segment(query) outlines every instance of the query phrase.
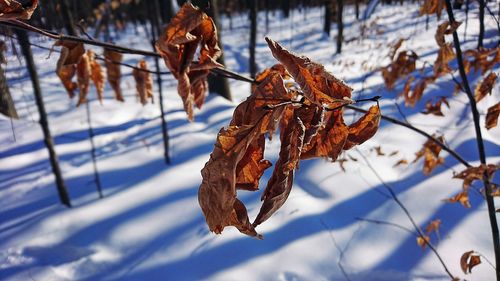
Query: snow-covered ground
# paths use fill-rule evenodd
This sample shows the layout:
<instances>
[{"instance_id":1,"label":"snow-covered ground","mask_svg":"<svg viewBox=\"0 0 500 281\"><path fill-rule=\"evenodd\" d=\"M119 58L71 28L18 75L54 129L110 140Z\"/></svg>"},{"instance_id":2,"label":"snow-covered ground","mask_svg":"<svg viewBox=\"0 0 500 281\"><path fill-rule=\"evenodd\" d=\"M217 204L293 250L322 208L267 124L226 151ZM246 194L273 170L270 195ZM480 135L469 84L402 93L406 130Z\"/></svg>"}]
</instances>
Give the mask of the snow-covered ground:
<instances>
[{"instance_id":1,"label":"snow-covered ground","mask_svg":"<svg viewBox=\"0 0 500 281\"><path fill-rule=\"evenodd\" d=\"M212 95L202 110L196 112L196 122L188 123L173 79L169 76L164 83L172 165L164 165L158 103L142 106L135 99L135 88L130 69L122 68L125 76L122 86L127 101L122 104L114 101L108 85L103 107L92 95L92 124L95 128L99 170L105 197L97 199L87 129L85 107L75 108L75 100L69 100L54 71L58 54L33 47L41 80L45 102L62 169L74 206L68 209L59 204L54 181L38 122L38 116L27 71L12 53L8 56L7 77L21 120L0 119L0 280L346 280L450 280L433 253L418 246L414 235L395 227L370 223L357 218L387 221L412 229L412 225L399 206L388 195L384 185L367 163L390 185L421 227L435 219L443 221L438 235L432 234L431 238L452 274L470 280L494 280L494 269L486 262L473 269L473 275L464 276L458 262L462 253L474 249L493 262L492 242L485 201L476 192L471 192L472 209L442 201L460 192L462 181L452 179L453 172L465 168L448 154L442 151L446 163L428 176L422 174L422 160L412 163L414 156L426 139L404 128L383 122L380 131L373 139L342 156L348 160L343 173L338 163L316 160L302 162L289 199L282 209L258 229L266 238L262 241L249 238L228 227L220 237L209 232L197 201L197 192L201 179L200 170L208 159L218 130L227 124L235 106L249 94L250 86L244 82L230 81L234 103ZM425 17L417 17L418 7L413 5L379 6L368 22L360 23L354 19L352 9L348 6L343 54L335 56L335 39L322 34L322 10L294 11L287 20L278 13L271 15L270 33L265 33L264 14L260 15L257 48L257 60L261 70L276 63L265 44L264 36L269 36L286 47L322 63L335 75L355 89L355 97L380 95L383 114L401 119L403 114L410 123L430 133L445 134L446 143L473 164L479 163L470 111L465 94L452 95L454 86L449 75L431 86L415 108L406 108L403 101L395 98L403 85L398 83L395 90L386 91L380 73L373 70L389 63L389 45L399 38L408 38L403 47L411 49L421 56L418 67L425 61L433 62L436 56L434 34L438 21L432 16L426 31ZM234 18L231 31L227 19L222 20L227 68L241 73L247 72L249 27L246 15ZM483 130L489 163L498 163L500 159L500 128ZM149 49L144 30L130 27L116 42L135 48ZM443 108L445 118L420 114L428 98L448 97L451 109ZM470 14L464 49L475 48L478 28L476 8ZM486 46L492 46L499 40L495 20L486 15ZM252 218L256 215L260 206L259 193L241 193ZM492 94L478 105L483 121L487 108L500 100L498 83ZM268 158L275 161L279 145L277 138L267 149ZM33 36L32 42L49 47L52 42ZM404 157L412 164L393 167L396 162ZM126 55L126 61L134 65L139 56ZM379 145L387 156L377 156L374 148ZM473 86L480 80L479 74L470 74ZM359 37L362 23L366 26L365 37ZM498 6L493 3L489 6L496 15ZM266 181L271 174L269 170L262 179ZM463 40L463 24L458 31Z\"/></svg>"}]
</instances>

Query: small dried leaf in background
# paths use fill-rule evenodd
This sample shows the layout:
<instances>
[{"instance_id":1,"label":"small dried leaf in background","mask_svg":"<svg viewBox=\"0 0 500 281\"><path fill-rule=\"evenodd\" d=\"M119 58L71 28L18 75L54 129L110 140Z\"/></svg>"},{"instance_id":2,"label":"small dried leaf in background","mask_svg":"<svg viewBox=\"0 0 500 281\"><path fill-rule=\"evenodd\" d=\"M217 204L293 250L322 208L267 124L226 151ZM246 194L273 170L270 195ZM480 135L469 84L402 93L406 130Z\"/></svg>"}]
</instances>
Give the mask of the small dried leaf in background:
<instances>
[{"instance_id":1,"label":"small dried leaf in background","mask_svg":"<svg viewBox=\"0 0 500 281\"><path fill-rule=\"evenodd\" d=\"M474 93L476 102L478 102L482 100L487 94L491 94L492 90L497 78L497 74L495 72L491 72L488 76L483 79L480 83L476 85L475 91Z\"/></svg>"},{"instance_id":2,"label":"small dried leaf in background","mask_svg":"<svg viewBox=\"0 0 500 281\"><path fill-rule=\"evenodd\" d=\"M489 130L497 126L498 120L498 118L500 114L500 102L490 107L487 112L485 123L485 127Z\"/></svg>"},{"instance_id":3,"label":"small dried leaf in background","mask_svg":"<svg viewBox=\"0 0 500 281\"><path fill-rule=\"evenodd\" d=\"M148 72L147 64L145 60L138 61L137 68L139 69L134 69L132 73L135 80L136 84L137 95L141 104L146 105L150 99L153 103L154 98L153 91L153 81L151 73Z\"/></svg>"},{"instance_id":4,"label":"small dried leaf in background","mask_svg":"<svg viewBox=\"0 0 500 281\"><path fill-rule=\"evenodd\" d=\"M103 100L103 96L105 84L105 75L103 70L95 58L95 53L91 50L87 50L87 55L89 59L90 69L90 77L96 89L97 97L101 104L102 104Z\"/></svg>"},{"instance_id":5,"label":"small dried leaf in background","mask_svg":"<svg viewBox=\"0 0 500 281\"><path fill-rule=\"evenodd\" d=\"M83 54L81 57L80 61L77 65L77 80L79 91L79 98L77 104L78 107L82 104L87 102L87 98L89 90L90 81L90 77L91 71L90 62L89 58L87 54Z\"/></svg>"}]
</instances>

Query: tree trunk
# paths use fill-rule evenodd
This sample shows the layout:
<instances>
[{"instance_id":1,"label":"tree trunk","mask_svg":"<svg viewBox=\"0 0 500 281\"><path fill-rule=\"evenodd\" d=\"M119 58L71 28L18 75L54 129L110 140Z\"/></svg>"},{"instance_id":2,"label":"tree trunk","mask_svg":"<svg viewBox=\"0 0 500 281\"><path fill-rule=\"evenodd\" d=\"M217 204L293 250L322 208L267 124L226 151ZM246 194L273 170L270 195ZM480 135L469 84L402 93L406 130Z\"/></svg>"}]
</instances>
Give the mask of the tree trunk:
<instances>
[{"instance_id":1,"label":"tree trunk","mask_svg":"<svg viewBox=\"0 0 500 281\"><path fill-rule=\"evenodd\" d=\"M482 48L483 46L483 41L485 29L484 24L485 5L485 0L479 0L479 27L480 27L478 39L478 48Z\"/></svg>"},{"instance_id":2,"label":"tree trunk","mask_svg":"<svg viewBox=\"0 0 500 281\"><path fill-rule=\"evenodd\" d=\"M283 16L286 18L288 18L290 13L290 0L281 0L281 9L283 13Z\"/></svg>"},{"instance_id":3,"label":"tree trunk","mask_svg":"<svg viewBox=\"0 0 500 281\"><path fill-rule=\"evenodd\" d=\"M59 0L60 7L60 11L61 11L64 23L64 26L68 33L68 34L73 36L77 35L76 30L74 26L74 22L72 14L69 8L70 7L68 1L69 0Z\"/></svg>"},{"instance_id":4,"label":"tree trunk","mask_svg":"<svg viewBox=\"0 0 500 281\"><path fill-rule=\"evenodd\" d=\"M337 0L338 7L337 12L337 24L338 28L337 45L337 54L340 54L341 52L343 40L343 27L344 29L343 20L343 0Z\"/></svg>"},{"instance_id":5,"label":"tree trunk","mask_svg":"<svg viewBox=\"0 0 500 281\"><path fill-rule=\"evenodd\" d=\"M160 8L161 18L163 23L168 23L170 20L174 15L175 14L173 5L171 0L161 0L159 4Z\"/></svg>"},{"instance_id":6,"label":"tree trunk","mask_svg":"<svg viewBox=\"0 0 500 281\"><path fill-rule=\"evenodd\" d=\"M217 28L218 37L219 41L219 45L222 51L223 52L223 46L221 34L220 29L219 18L219 14L218 9L217 0L192 0L191 2L198 7L206 12L214 21ZM210 74L208 78L209 91L217 94L229 100L233 100L232 99L227 78L221 76ZM223 65L225 65L224 58L224 54L222 53L221 57L217 61Z\"/></svg>"},{"instance_id":7,"label":"tree trunk","mask_svg":"<svg viewBox=\"0 0 500 281\"><path fill-rule=\"evenodd\" d=\"M44 141L48 151L53 172L54 173L58 192L61 203L71 208L71 204L67 189L62 176L58 161L58 157L55 151L53 141L49 127L41 90L36 69L31 50L28 36L25 30L16 30L16 34L23 54L25 58L29 74L30 75L37 105L40 117L40 122L44 136Z\"/></svg>"},{"instance_id":8,"label":"tree trunk","mask_svg":"<svg viewBox=\"0 0 500 281\"><path fill-rule=\"evenodd\" d=\"M251 23L250 32L249 53L250 53L249 60L249 67L250 77L255 78L257 72L257 68L255 56L256 45L257 27L257 0L247 0L247 4L250 10L250 19Z\"/></svg>"},{"instance_id":9,"label":"tree trunk","mask_svg":"<svg viewBox=\"0 0 500 281\"><path fill-rule=\"evenodd\" d=\"M355 12L356 20L359 20L359 11L360 13L359 6L359 0L355 0Z\"/></svg>"},{"instance_id":10,"label":"tree trunk","mask_svg":"<svg viewBox=\"0 0 500 281\"><path fill-rule=\"evenodd\" d=\"M323 28L324 33L328 36L330 36L331 24L331 0L324 0L324 30Z\"/></svg>"},{"instance_id":11,"label":"tree trunk","mask_svg":"<svg viewBox=\"0 0 500 281\"><path fill-rule=\"evenodd\" d=\"M2 67L2 65L0 62L0 113L1 113L11 118L13 118L17 119L18 115L11 95L9 89L6 78L5 73Z\"/></svg>"}]
</instances>

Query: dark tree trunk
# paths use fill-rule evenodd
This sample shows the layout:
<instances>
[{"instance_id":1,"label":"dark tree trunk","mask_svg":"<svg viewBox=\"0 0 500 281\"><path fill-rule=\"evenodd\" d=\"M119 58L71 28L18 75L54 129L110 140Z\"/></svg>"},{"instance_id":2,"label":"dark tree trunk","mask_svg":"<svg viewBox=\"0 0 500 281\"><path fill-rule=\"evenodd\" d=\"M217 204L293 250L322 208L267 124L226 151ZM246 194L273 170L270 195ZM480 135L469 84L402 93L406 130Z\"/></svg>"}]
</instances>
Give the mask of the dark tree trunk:
<instances>
[{"instance_id":1,"label":"dark tree trunk","mask_svg":"<svg viewBox=\"0 0 500 281\"><path fill-rule=\"evenodd\" d=\"M324 33L328 36L330 36L331 24L331 10L332 12L331 5L332 0L324 0L324 30L323 28Z\"/></svg>"},{"instance_id":2,"label":"dark tree trunk","mask_svg":"<svg viewBox=\"0 0 500 281\"><path fill-rule=\"evenodd\" d=\"M478 39L478 48L482 48L483 46L484 33L485 31L484 23L485 5L485 0L479 0L479 27L480 27Z\"/></svg>"},{"instance_id":3,"label":"dark tree trunk","mask_svg":"<svg viewBox=\"0 0 500 281\"><path fill-rule=\"evenodd\" d=\"M359 6L359 0L355 0L355 12L356 20L359 20L359 11L360 13Z\"/></svg>"},{"instance_id":4,"label":"dark tree trunk","mask_svg":"<svg viewBox=\"0 0 500 281\"><path fill-rule=\"evenodd\" d=\"M62 14L63 19L64 23L64 26L69 35L73 35L73 36L77 35L76 30L74 26L74 21L73 16L70 10L70 6L68 2L68 0L59 0L60 7L60 11Z\"/></svg>"},{"instance_id":5,"label":"dark tree trunk","mask_svg":"<svg viewBox=\"0 0 500 281\"><path fill-rule=\"evenodd\" d=\"M23 54L25 58L29 74L31 79L37 105L40 117L40 122L44 136L44 141L48 151L52 168L55 178L58 192L61 203L69 207L72 207L65 183L62 176L58 161L58 157L55 151L53 141L49 127L41 90L36 69L31 50L28 36L26 32L22 30L16 30L16 34Z\"/></svg>"},{"instance_id":6,"label":"dark tree trunk","mask_svg":"<svg viewBox=\"0 0 500 281\"><path fill-rule=\"evenodd\" d=\"M338 28L337 45L337 54L340 54L342 49L343 37L343 31L344 27L343 22L343 0L337 0L338 9L337 10L337 24Z\"/></svg>"},{"instance_id":7,"label":"dark tree trunk","mask_svg":"<svg viewBox=\"0 0 500 281\"><path fill-rule=\"evenodd\" d=\"M192 0L191 2L198 7L206 12L214 21L218 29L218 33L219 45L223 52L223 43L220 30L221 27L219 21L219 13L217 7L217 0ZM232 99L227 78L221 76L210 74L208 78L209 87L209 91L219 95L229 100L233 100ZM218 62L225 66L224 58L223 53L218 60Z\"/></svg>"},{"instance_id":8,"label":"dark tree trunk","mask_svg":"<svg viewBox=\"0 0 500 281\"><path fill-rule=\"evenodd\" d=\"M173 16L174 14L174 8L171 0L161 0L159 4L162 22L164 23L168 23Z\"/></svg>"},{"instance_id":9,"label":"dark tree trunk","mask_svg":"<svg viewBox=\"0 0 500 281\"><path fill-rule=\"evenodd\" d=\"M250 77L255 78L257 72L257 68L255 54L256 47L257 25L257 1L255 0L247 0L247 4L250 10L250 19L251 23L250 32L249 53L250 53L249 60L249 67Z\"/></svg>"},{"instance_id":10,"label":"dark tree trunk","mask_svg":"<svg viewBox=\"0 0 500 281\"><path fill-rule=\"evenodd\" d=\"M11 95L9 89L6 78L5 73L2 67L2 65L0 62L0 113L1 113L11 118L13 118L17 119L18 115Z\"/></svg>"},{"instance_id":11,"label":"dark tree trunk","mask_svg":"<svg viewBox=\"0 0 500 281\"><path fill-rule=\"evenodd\" d=\"M288 18L290 13L290 0L281 0L281 9L283 13L283 16L286 18Z\"/></svg>"}]
</instances>

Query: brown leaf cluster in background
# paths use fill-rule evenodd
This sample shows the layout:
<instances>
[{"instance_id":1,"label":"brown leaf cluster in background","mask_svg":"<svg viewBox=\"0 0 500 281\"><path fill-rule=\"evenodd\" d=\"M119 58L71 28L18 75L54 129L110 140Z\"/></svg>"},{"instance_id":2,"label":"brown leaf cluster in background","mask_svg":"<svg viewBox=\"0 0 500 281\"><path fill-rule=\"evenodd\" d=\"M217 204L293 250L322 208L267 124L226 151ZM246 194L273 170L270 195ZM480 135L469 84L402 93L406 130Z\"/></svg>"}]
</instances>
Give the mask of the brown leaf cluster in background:
<instances>
[{"instance_id":1,"label":"brown leaf cluster in background","mask_svg":"<svg viewBox=\"0 0 500 281\"><path fill-rule=\"evenodd\" d=\"M422 113L425 114L431 114L437 116L444 116L444 115L441 109L443 103L444 104L449 108L450 107L448 102L446 98L445 97L441 97L439 100L434 103L430 100L426 102L425 109Z\"/></svg>"},{"instance_id":2,"label":"brown leaf cluster in background","mask_svg":"<svg viewBox=\"0 0 500 281\"><path fill-rule=\"evenodd\" d=\"M497 75L495 72L491 72L489 75L484 78L481 82L477 84L475 88L474 95L476 102L480 101L489 94L491 95L491 93L497 79Z\"/></svg>"},{"instance_id":3,"label":"brown leaf cluster in background","mask_svg":"<svg viewBox=\"0 0 500 281\"><path fill-rule=\"evenodd\" d=\"M220 130L212 153L202 172L203 180L199 190L198 199L210 230L218 234L227 226L234 226L241 232L253 237L262 238L254 228L271 217L285 203L292 189L294 173L298 167L300 160L316 157L327 157L335 161L342 150L348 149L369 139L377 131L380 114L378 106L373 107L356 122L348 127L343 121L343 109L336 106L351 103L351 88L327 72L324 67L304 57L293 54L274 41L267 39L271 51L281 64L265 70L257 76L260 83L254 87L251 95L236 108L229 126ZM237 190L257 191L264 171L271 166L271 162L264 159L266 136L271 137L279 127L281 147L273 172L262 194L262 205L256 219L251 223L245 206L237 197ZM295 80L301 89L300 93L286 86L283 79L290 76Z\"/></svg>"},{"instance_id":4,"label":"brown leaf cluster in background","mask_svg":"<svg viewBox=\"0 0 500 281\"><path fill-rule=\"evenodd\" d=\"M485 121L485 127L489 130L497 126L500 113L500 102L498 102L498 103L492 106L488 109Z\"/></svg>"},{"instance_id":5,"label":"brown leaf cluster in background","mask_svg":"<svg viewBox=\"0 0 500 281\"><path fill-rule=\"evenodd\" d=\"M418 236L416 239L418 245L423 249L425 249L428 244L430 241L430 237L428 235L424 235L422 236Z\"/></svg>"},{"instance_id":6,"label":"brown leaf cluster in background","mask_svg":"<svg viewBox=\"0 0 500 281\"><path fill-rule=\"evenodd\" d=\"M424 0L424 2L420 8L420 16L425 15L429 15L436 14L438 18L439 19L440 19L442 11L446 7L445 5L445 1L443 0Z\"/></svg>"},{"instance_id":7,"label":"brown leaf cluster in background","mask_svg":"<svg viewBox=\"0 0 500 281\"><path fill-rule=\"evenodd\" d=\"M18 1L14 0L0 0L0 21L10 20L15 19L19 19L26 20L30 19L38 4L38 0L33 0L28 4L23 2L24 5Z\"/></svg>"},{"instance_id":8,"label":"brown leaf cluster in background","mask_svg":"<svg viewBox=\"0 0 500 281\"><path fill-rule=\"evenodd\" d=\"M176 15L171 20L164 33L156 43L156 48L163 58L167 66L178 81L178 92L184 103L184 107L190 121L194 120L193 107L201 108L203 104L208 87L207 77L211 69L216 68L221 66L216 60L220 57L221 53L218 43L217 29L212 19L199 9L194 7L191 3L185 3ZM200 51L198 63L192 62L199 46Z\"/></svg>"},{"instance_id":9,"label":"brown leaf cluster in background","mask_svg":"<svg viewBox=\"0 0 500 281\"><path fill-rule=\"evenodd\" d=\"M394 88L395 83L400 79L405 77L411 73L416 70L416 61L418 57L416 53L412 51L402 51L398 53L398 54L396 59L392 61L389 65L381 69L384 82L387 88L390 89Z\"/></svg>"},{"instance_id":10,"label":"brown leaf cluster in background","mask_svg":"<svg viewBox=\"0 0 500 281\"><path fill-rule=\"evenodd\" d=\"M500 63L500 45L496 48L489 49L485 48L474 49L468 50L463 53L464 57L464 61L465 69L468 74L471 68L474 68L474 72L480 70L483 75L493 68L496 64Z\"/></svg>"},{"instance_id":11,"label":"brown leaf cluster in background","mask_svg":"<svg viewBox=\"0 0 500 281\"><path fill-rule=\"evenodd\" d=\"M147 72L148 70L147 64L145 60L140 60L137 65L137 68L134 69L132 73L136 83L137 96L139 100L142 105L146 105L150 99L154 103L153 86L153 81L151 73Z\"/></svg>"},{"instance_id":12,"label":"brown leaf cluster in background","mask_svg":"<svg viewBox=\"0 0 500 281\"><path fill-rule=\"evenodd\" d=\"M421 150L416 153L416 159L412 162L415 162L422 157L424 157L423 174L428 175L439 165L444 164L444 159L441 157L439 157L439 153L441 152L442 148L432 140L428 139L424 144ZM444 136L438 136L440 137L434 135L434 137L442 143L444 143Z\"/></svg>"},{"instance_id":13,"label":"brown leaf cluster in background","mask_svg":"<svg viewBox=\"0 0 500 281\"><path fill-rule=\"evenodd\" d=\"M466 274L470 274L472 269L473 268L478 265L481 264L481 260L479 255L474 252L476 251L470 251L463 253L460 260L460 264L461 268L465 275Z\"/></svg>"},{"instance_id":14,"label":"brown leaf cluster in background","mask_svg":"<svg viewBox=\"0 0 500 281\"><path fill-rule=\"evenodd\" d=\"M120 87L121 79L122 74L121 73L120 63L122 62L123 58L122 54L105 48L104 52L105 64L107 72L107 79L109 83L113 89L115 93L115 99L119 101L124 102L124 98Z\"/></svg>"},{"instance_id":15,"label":"brown leaf cluster in background","mask_svg":"<svg viewBox=\"0 0 500 281\"><path fill-rule=\"evenodd\" d=\"M425 230L427 234L434 232L438 233L441 225L441 220L439 219L437 219L432 221L426 226Z\"/></svg>"}]
</instances>

